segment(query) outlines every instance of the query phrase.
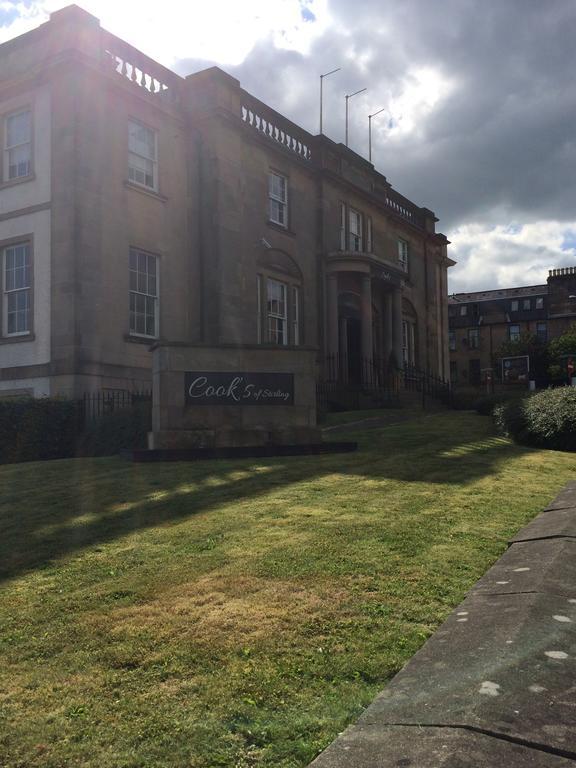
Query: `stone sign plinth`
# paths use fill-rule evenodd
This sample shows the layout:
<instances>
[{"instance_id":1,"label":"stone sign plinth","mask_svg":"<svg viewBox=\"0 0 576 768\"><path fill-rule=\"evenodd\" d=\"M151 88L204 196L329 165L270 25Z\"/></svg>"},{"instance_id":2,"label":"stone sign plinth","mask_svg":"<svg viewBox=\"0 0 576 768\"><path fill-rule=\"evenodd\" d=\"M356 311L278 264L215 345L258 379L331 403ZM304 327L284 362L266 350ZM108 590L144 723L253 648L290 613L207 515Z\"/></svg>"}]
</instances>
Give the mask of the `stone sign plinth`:
<instances>
[{"instance_id":1,"label":"stone sign plinth","mask_svg":"<svg viewBox=\"0 0 576 768\"><path fill-rule=\"evenodd\" d=\"M316 425L316 368L317 350L309 348L287 349L256 346L196 346L160 343L153 350L153 430L149 435L149 448L153 450L307 444L321 442L320 432Z\"/></svg>"}]
</instances>

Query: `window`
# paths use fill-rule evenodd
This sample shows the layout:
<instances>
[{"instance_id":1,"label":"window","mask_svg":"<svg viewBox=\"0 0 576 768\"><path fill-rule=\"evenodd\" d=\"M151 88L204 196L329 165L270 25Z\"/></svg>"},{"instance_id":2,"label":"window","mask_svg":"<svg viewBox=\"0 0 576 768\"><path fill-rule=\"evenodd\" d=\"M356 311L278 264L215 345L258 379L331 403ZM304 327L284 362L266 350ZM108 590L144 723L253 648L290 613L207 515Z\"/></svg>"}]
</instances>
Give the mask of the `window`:
<instances>
[{"instance_id":1,"label":"window","mask_svg":"<svg viewBox=\"0 0 576 768\"><path fill-rule=\"evenodd\" d=\"M129 279L130 319L129 326L130 334L154 338L158 336L158 281L157 256L135 249L130 249L129 268Z\"/></svg>"},{"instance_id":2,"label":"window","mask_svg":"<svg viewBox=\"0 0 576 768\"><path fill-rule=\"evenodd\" d=\"M547 324L544 322L539 322L536 326L536 335L538 340L545 343L547 340Z\"/></svg>"},{"instance_id":3,"label":"window","mask_svg":"<svg viewBox=\"0 0 576 768\"><path fill-rule=\"evenodd\" d=\"M292 288L292 342L295 346L299 344L299 317L300 313L299 304L299 291L298 287L294 286Z\"/></svg>"},{"instance_id":4,"label":"window","mask_svg":"<svg viewBox=\"0 0 576 768\"><path fill-rule=\"evenodd\" d=\"M366 253L373 253L373 240L372 225L372 221L371 217L366 217Z\"/></svg>"},{"instance_id":5,"label":"window","mask_svg":"<svg viewBox=\"0 0 576 768\"><path fill-rule=\"evenodd\" d=\"M281 175L271 172L269 175L269 217L270 221L286 228L288 224L288 207L287 184L287 178Z\"/></svg>"},{"instance_id":6,"label":"window","mask_svg":"<svg viewBox=\"0 0 576 768\"><path fill-rule=\"evenodd\" d=\"M155 190L157 189L157 135L154 130L134 120L129 120L129 146L128 177L130 182Z\"/></svg>"},{"instance_id":7,"label":"window","mask_svg":"<svg viewBox=\"0 0 576 768\"><path fill-rule=\"evenodd\" d=\"M512 300L510 310L513 312L517 312L519 309L519 301L517 300Z\"/></svg>"},{"instance_id":8,"label":"window","mask_svg":"<svg viewBox=\"0 0 576 768\"><path fill-rule=\"evenodd\" d=\"M456 349L456 336L455 331L449 331L449 350L451 351L455 351Z\"/></svg>"},{"instance_id":9,"label":"window","mask_svg":"<svg viewBox=\"0 0 576 768\"><path fill-rule=\"evenodd\" d=\"M398 243L398 259L400 267L407 274L409 270L408 253L408 242L399 238Z\"/></svg>"},{"instance_id":10,"label":"window","mask_svg":"<svg viewBox=\"0 0 576 768\"><path fill-rule=\"evenodd\" d=\"M455 361L450 361L450 380L452 384L457 383L458 379L458 373L457 362Z\"/></svg>"},{"instance_id":11,"label":"window","mask_svg":"<svg viewBox=\"0 0 576 768\"><path fill-rule=\"evenodd\" d=\"M468 345L470 349L478 349L479 345L479 332L478 328L468 329Z\"/></svg>"},{"instance_id":12,"label":"window","mask_svg":"<svg viewBox=\"0 0 576 768\"><path fill-rule=\"evenodd\" d=\"M460 316L466 316L467 314L467 305L464 305L460 306Z\"/></svg>"},{"instance_id":13,"label":"window","mask_svg":"<svg viewBox=\"0 0 576 768\"><path fill-rule=\"evenodd\" d=\"M544 307L544 298L542 297L537 297L535 306L536 310L542 310Z\"/></svg>"},{"instance_id":14,"label":"window","mask_svg":"<svg viewBox=\"0 0 576 768\"><path fill-rule=\"evenodd\" d=\"M288 344L286 288L285 284L273 279L267 279L267 312L268 340L272 343L282 345Z\"/></svg>"},{"instance_id":15,"label":"window","mask_svg":"<svg viewBox=\"0 0 576 768\"><path fill-rule=\"evenodd\" d=\"M518 325L510 325L509 328L509 340L512 341L519 341L520 339L520 326Z\"/></svg>"},{"instance_id":16,"label":"window","mask_svg":"<svg viewBox=\"0 0 576 768\"><path fill-rule=\"evenodd\" d=\"M341 203L340 206L340 249L344 251L346 248L346 207L345 203Z\"/></svg>"},{"instance_id":17,"label":"window","mask_svg":"<svg viewBox=\"0 0 576 768\"><path fill-rule=\"evenodd\" d=\"M349 250L358 252L363 250L362 237L362 217L360 213L350 207L349 212Z\"/></svg>"},{"instance_id":18,"label":"window","mask_svg":"<svg viewBox=\"0 0 576 768\"><path fill-rule=\"evenodd\" d=\"M22 243L7 247L3 251L3 326L5 336L15 336L30 334L31 328L32 270L30 245L26 243Z\"/></svg>"},{"instance_id":19,"label":"window","mask_svg":"<svg viewBox=\"0 0 576 768\"><path fill-rule=\"evenodd\" d=\"M415 365L415 324L407 320L402 320L402 359L404 365Z\"/></svg>"},{"instance_id":20,"label":"window","mask_svg":"<svg viewBox=\"0 0 576 768\"><path fill-rule=\"evenodd\" d=\"M4 181L26 177L31 174L31 159L32 155L31 134L32 121L30 109L7 115L5 120L4 163Z\"/></svg>"},{"instance_id":21,"label":"window","mask_svg":"<svg viewBox=\"0 0 576 768\"><path fill-rule=\"evenodd\" d=\"M530 310L531 308L531 302L530 298L528 298L523 300L523 310Z\"/></svg>"}]
</instances>

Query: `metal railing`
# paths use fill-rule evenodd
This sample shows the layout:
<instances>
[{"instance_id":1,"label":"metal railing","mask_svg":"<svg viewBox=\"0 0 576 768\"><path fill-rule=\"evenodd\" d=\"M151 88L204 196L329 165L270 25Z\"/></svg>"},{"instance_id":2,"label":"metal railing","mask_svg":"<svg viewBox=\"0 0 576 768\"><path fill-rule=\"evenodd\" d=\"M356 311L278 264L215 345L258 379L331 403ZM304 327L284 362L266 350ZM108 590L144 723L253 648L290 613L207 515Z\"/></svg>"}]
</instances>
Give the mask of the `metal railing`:
<instances>
[{"instance_id":1,"label":"metal railing","mask_svg":"<svg viewBox=\"0 0 576 768\"><path fill-rule=\"evenodd\" d=\"M356 357L352 359L344 355L329 355L324 359L321 377L317 384L317 403L319 411L338 410L355 410L391 406L399 403L401 391L419 393L422 397L422 405L426 406L426 398L436 400L447 405L451 405L451 391L449 383L443 379L415 366L406 364L400 369L391 363L379 358L366 358Z\"/></svg>"},{"instance_id":2,"label":"metal railing","mask_svg":"<svg viewBox=\"0 0 576 768\"><path fill-rule=\"evenodd\" d=\"M152 395L150 391L138 391L118 390L104 391L85 393L79 403L82 423L86 426L111 413L131 408L141 403L149 403L151 408L152 400Z\"/></svg>"}]
</instances>

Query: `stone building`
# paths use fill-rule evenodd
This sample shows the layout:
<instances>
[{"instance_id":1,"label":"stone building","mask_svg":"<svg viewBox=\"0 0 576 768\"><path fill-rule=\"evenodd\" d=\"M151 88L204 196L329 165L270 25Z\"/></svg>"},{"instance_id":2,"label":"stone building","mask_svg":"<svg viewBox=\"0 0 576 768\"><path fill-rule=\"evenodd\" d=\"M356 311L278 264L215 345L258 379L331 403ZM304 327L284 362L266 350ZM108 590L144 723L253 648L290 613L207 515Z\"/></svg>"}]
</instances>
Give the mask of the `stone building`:
<instances>
[{"instance_id":1,"label":"stone building","mask_svg":"<svg viewBox=\"0 0 576 768\"><path fill-rule=\"evenodd\" d=\"M449 298L449 329L450 375L452 384L477 386L484 382L487 370L493 369L493 376L496 381L501 378L501 371L496 363L503 343L507 341L516 341L526 334L530 334L545 342L562 334L576 321L576 267L550 270L546 284L476 292L452 294Z\"/></svg>"},{"instance_id":2,"label":"stone building","mask_svg":"<svg viewBox=\"0 0 576 768\"><path fill-rule=\"evenodd\" d=\"M2 273L0 300L0 395L24 394L78 396L87 391L141 389L150 385L151 346L157 341L215 346L263 345L317 350L318 376L327 376L327 359L337 360L341 375L354 377L363 361L407 362L440 377L448 378L447 239L435 231L435 214L405 199L367 160L323 135L313 136L246 92L237 80L216 67L182 78L103 29L96 18L74 5L53 13L46 24L0 46L0 135L3 153L0 181L0 254Z\"/></svg>"}]
</instances>

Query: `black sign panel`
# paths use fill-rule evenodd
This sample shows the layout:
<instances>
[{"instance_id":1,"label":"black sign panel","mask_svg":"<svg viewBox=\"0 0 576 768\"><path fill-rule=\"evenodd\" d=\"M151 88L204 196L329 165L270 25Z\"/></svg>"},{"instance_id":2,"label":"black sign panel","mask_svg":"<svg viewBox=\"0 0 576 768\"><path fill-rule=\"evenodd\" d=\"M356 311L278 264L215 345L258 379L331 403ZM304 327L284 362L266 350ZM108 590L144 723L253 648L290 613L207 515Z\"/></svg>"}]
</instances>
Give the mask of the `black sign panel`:
<instances>
[{"instance_id":1,"label":"black sign panel","mask_svg":"<svg viewBox=\"0 0 576 768\"><path fill-rule=\"evenodd\" d=\"M254 373L194 372L185 372L185 397L187 405L204 405L263 406L278 405L285 406L294 404L294 375L290 373Z\"/></svg>"}]
</instances>

